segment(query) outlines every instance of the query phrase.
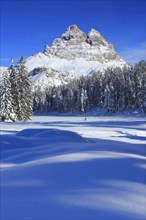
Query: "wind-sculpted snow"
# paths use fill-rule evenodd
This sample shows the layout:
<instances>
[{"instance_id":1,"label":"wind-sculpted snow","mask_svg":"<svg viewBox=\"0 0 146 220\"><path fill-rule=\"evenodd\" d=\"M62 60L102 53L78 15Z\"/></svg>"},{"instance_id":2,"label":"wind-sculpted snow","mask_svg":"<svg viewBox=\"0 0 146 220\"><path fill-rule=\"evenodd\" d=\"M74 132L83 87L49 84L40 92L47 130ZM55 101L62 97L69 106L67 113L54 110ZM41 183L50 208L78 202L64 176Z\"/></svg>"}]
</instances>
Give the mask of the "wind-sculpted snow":
<instances>
[{"instance_id":1,"label":"wind-sculpted snow","mask_svg":"<svg viewBox=\"0 0 146 220\"><path fill-rule=\"evenodd\" d=\"M57 220L69 220L98 219L102 220L109 219L131 220L135 219L140 220L145 220L145 168L145 117L136 115L134 117L126 115L122 116L97 116L95 117L86 115L86 121L84 116L64 116L61 117L57 116L34 116L31 122L23 123L13 123L9 122L1 124L1 220L19 219L28 220L32 219L37 220Z\"/></svg>"}]
</instances>

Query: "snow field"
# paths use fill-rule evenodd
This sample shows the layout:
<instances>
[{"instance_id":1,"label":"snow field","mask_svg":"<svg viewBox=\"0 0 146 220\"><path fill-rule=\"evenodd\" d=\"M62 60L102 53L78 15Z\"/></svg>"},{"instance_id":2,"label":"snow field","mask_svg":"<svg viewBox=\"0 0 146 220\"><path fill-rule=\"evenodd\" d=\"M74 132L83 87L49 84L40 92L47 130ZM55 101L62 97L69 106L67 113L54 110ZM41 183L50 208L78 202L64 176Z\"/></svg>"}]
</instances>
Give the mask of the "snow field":
<instances>
[{"instance_id":1,"label":"snow field","mask_svg":"<svg viewBox=\"0 0 146 220\"><path fill-rule=\"evenodd\" d=\"M9 122L1 123L1 220L19 219L52 220L60 219L64 220L73 219L101 219L99 220L111 219L122 220L120 219L135 220L145 219L145 186L146 180L145 171L146 167L145 160L145 120L144 116L121 115L113 116L86 116L86 121L84 116L33 116L32 121L25 123L13 123Z\"/></svg>"}]
</instances>

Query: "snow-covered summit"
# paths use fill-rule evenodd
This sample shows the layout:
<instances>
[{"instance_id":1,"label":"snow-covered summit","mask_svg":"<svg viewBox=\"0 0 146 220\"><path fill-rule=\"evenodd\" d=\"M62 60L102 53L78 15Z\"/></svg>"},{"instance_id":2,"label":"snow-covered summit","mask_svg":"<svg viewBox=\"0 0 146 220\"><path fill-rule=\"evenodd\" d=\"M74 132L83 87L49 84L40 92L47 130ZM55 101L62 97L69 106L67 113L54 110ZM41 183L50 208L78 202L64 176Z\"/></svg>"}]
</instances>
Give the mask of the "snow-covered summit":
<instances>
[{"instance_id":1,"label":"snow-covered summit","mask_svg":"<svg viewBox=\"0 0 146 220\"><path fill-rule=\"evenodd\" d=\"M90 29L89 33L87 34L81 30L75 25L70 25L66 30L60 37L55 39L50 46L46 44L43 51L31 56L26 60L26 64L34 86L37 87L37 85L41 86L42 88L46 87L51 84L52 85L58 85L63 83L63 77L65 74L64 82L68 83L67 82L71 79L69 78L78 77L82 75L87 75L94 70L99 70L103 71L105 69L109 67L123 67L126 63L115 51L113 46L106 41L99 32L94 29ZM49 77L51 68L56 73L54 77ZM61 78L59 77L61 73ZM38 74L38 76L35 75Z\"/></svg>"},{"instance_id":2,"label":"snow-covered summit","mask_svg":"<svg viewBox=\"0 0 146 220\"><path fill-rule=\"evenodd\" d=\"M72 39L76 39L77 41L77 39L83 41L85 41L86 37L86 34L75 25L70 25L72 26L69 26L65 32L66 33L63 33L61 37L63 40L68 41Z\"/></svg>"},{"instance_id":3,"label":"snow-covered summit","mask_svg":"<svg viewBox=\"0 0 146 220\"><path fill-rule=\"evenodd\" d=\"M51 55L56 56L62 59L72 60L78 58L82 58L86 60L87 61L96 61L100 63L104 64L111 61L117 61L117 65L118 63L122 64L121 63L125 64L125 62L115 51L112 45L107 42L102 36L99 32L94 29L91 29L87 35L75 25L70 25L67 29L62 35L60 38L55 39L50 47L46 45L45 47L44 54L45 54L50 57Z\"/></svg>"},{"instance_id":4,"label":"snow-covered summit","mask_svg":"<svg viewBox=\"0 0 146 220\"><path fill-rule=\"evenodd\" d=\"M88 36L97 36L97 37L102 35L96 30L92 28L91 28L88 34Z\"/></svg>"},{"instance_id":5,"label":"snow-covered summit","mask_svg":"<svg viewBox=\"0 0 146 220\"><path fill-rule=\"evenodd\" d=\"M101 69L106 68L110 66L122 66L126 64L126 63L115 51L112 45L107 42L102 36L99 32L92 28L87 35L75 25L71 25L65 31L60 38L56 38L52 43L51 46L45 45L43 53L39 53L32 56L27 59L27 66L29 71L31 71L37 67L43 67L52 68L58 71L67 71L75 75L85 75L92 69Z\"/></svg>"}]
</instances>

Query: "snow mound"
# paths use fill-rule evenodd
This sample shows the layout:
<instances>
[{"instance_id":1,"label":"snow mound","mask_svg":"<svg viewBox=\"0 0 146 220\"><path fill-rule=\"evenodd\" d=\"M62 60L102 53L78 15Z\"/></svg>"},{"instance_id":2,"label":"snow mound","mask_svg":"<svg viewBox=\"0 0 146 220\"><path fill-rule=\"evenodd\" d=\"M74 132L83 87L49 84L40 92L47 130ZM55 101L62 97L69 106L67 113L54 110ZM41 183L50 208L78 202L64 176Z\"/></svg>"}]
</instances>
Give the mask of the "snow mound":
<instances>
[{"instance_id":1,"label":"snow mound","mask_svg":"<svg viewBox=\"0 0 146 220\"><path fill-rule=\"evenodd\" d=\"M55 142L79 142L83 143L88 142L85 139L78 134L74 132L69 131L65 131L57 129L24 129L16 134L16 136L23 137L25 137L30 138L28 137L35 138L44 138L51 142L48 143Z\"/></svg>"}]
</instances>

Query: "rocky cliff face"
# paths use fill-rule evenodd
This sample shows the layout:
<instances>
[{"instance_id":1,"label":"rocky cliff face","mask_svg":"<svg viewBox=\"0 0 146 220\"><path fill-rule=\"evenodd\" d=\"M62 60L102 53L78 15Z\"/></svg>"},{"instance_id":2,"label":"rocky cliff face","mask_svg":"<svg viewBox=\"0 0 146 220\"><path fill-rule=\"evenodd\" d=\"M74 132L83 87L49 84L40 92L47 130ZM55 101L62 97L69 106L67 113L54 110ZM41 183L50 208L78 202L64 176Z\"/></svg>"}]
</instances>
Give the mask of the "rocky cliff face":
<instances>
[{"instance_id":1,"label":"rocky cliff face","mask_svg":"<svg viewBox=\"0 0 146 220\"><path fill-rule=\"evenodd\" d=\"M91 29L87 35L75 25L70 25L67 29L65 33L59 38L55 39L50 48L47 44L45 47L44 52L45 55L50 56L52 55L58 57L62 59L72 60L78 58L82 58L86 60L87 61L96 61L100 63L106 63L114 60L115 61L124 62L120 56L116 53L112 45L107 42L101 35L101 34L94 29Z\"/></svg>"}]
</instances>

